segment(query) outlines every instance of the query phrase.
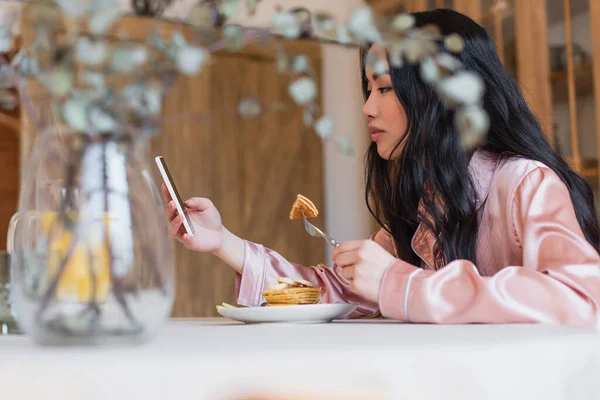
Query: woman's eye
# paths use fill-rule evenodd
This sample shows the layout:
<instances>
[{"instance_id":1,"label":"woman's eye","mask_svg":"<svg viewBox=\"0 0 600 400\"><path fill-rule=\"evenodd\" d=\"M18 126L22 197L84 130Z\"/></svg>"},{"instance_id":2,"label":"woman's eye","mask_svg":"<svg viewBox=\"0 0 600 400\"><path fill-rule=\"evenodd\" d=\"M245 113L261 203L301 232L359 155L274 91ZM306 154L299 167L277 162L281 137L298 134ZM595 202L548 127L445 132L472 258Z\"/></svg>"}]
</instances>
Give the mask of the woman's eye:
<instances>
[{"instance_id":1,"label":"woman's eye","mask_svg":"<svg viewBox=\"0 0 600 400\"><path fill-rule=\"evenodd\" d=\"M390 87L383 87L378 89L380 93L384 94L385 93L393 89Z\"/></svg>"}]
</instances>

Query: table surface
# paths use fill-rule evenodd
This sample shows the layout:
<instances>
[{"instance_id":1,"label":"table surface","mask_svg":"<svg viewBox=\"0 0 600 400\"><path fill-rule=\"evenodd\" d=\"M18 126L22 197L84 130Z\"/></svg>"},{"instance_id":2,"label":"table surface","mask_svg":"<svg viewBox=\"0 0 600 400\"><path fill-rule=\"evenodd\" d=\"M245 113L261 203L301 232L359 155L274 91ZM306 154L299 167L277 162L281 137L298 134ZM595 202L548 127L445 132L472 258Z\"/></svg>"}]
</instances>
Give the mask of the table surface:
<instances>
[{"instance_id":1,"label":"table surface","mask_svg":"<svg viewBox=\"0 0 600 400\"><path fill-rule=\"evenodd\" d=\"M154 340L144 345L131 347L39 347L26 336L0 336L0 394L15 399L166 399L242 399L237 394L256 391L279 393L275 398L284 398L280 393L303 395L312 399L390 399L394 398L449 399L599 399L600 387L597 377L600 370L600 336L597 332L547 325L512 324L508 325L428 325L406 324L385 320L336 321L328 324L261 324L247 325L220 318L191 320L170 320Z\"/></svg>"}]
</instances>

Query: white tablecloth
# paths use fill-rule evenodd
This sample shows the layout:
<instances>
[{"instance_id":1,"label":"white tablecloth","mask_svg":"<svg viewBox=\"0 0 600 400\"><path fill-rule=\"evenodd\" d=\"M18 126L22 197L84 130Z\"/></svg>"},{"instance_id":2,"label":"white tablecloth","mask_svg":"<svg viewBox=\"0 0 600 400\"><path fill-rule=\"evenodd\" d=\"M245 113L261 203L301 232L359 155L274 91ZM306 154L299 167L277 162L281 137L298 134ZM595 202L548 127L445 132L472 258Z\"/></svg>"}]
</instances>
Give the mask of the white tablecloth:
<instances>
[{"instance_id":1,"label":"white tablecloth","mask_svg":"<svg viewBox=\"0 0 600 400\"><path fill-rule=\"evenodd\" d=\"M600 335L595 332L543 325L410 325L378 320L311 325L276 324L245 325L222 319L200 320L171 321L154 341L142 346L121 348L64 348L38 347L25 336L0 337L0 397L8 399L75 399L80 400L157 399L241 399L239 393L278 393L274 398L285 399L282 393L303 395L311 399L504 399L557 399L600 400Z\"/></svg>"}]
</instances>

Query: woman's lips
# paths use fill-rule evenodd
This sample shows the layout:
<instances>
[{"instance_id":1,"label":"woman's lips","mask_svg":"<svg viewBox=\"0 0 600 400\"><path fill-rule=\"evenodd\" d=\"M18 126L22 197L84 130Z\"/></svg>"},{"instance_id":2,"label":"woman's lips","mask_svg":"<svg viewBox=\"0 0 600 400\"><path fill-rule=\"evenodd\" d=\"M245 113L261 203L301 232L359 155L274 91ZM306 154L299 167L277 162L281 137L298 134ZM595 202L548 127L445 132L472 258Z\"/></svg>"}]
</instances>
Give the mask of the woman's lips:
<instances>
[{"instance_id":1,"label":"woman's lips","mask_svg":"<svg viewBox=\"0 0 600 400\"><path fill-rule=\"evenodd\" d=\"M373 126L369 126L369 130L371 133L371 138L373 142L376 142L381 136L384 132L384 131L378 128Z\"/></svg>"}]
</instances>

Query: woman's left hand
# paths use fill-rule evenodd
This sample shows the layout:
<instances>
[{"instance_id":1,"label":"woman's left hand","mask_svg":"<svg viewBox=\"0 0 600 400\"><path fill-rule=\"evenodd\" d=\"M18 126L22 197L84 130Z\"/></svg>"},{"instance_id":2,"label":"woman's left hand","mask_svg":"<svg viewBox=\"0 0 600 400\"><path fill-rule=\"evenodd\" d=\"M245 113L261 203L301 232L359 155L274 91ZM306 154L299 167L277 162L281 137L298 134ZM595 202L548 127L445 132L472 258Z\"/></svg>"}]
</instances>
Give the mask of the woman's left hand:
<instances>
[{"instance_id":1,"label":"woman's left hand","mask_svg":"<svg viewBox=\"0 0 600 400\"><path fill-rule=\"evenodd\" d=\"M335 263L341 270L341 275L348 280L352 291L365 298L374 302L378 302L381 282L384 274L388 267L397 259L377 243L371 240L357 240L342 243L333 250L332 258Z\"/></svg>"}]
</instances>

